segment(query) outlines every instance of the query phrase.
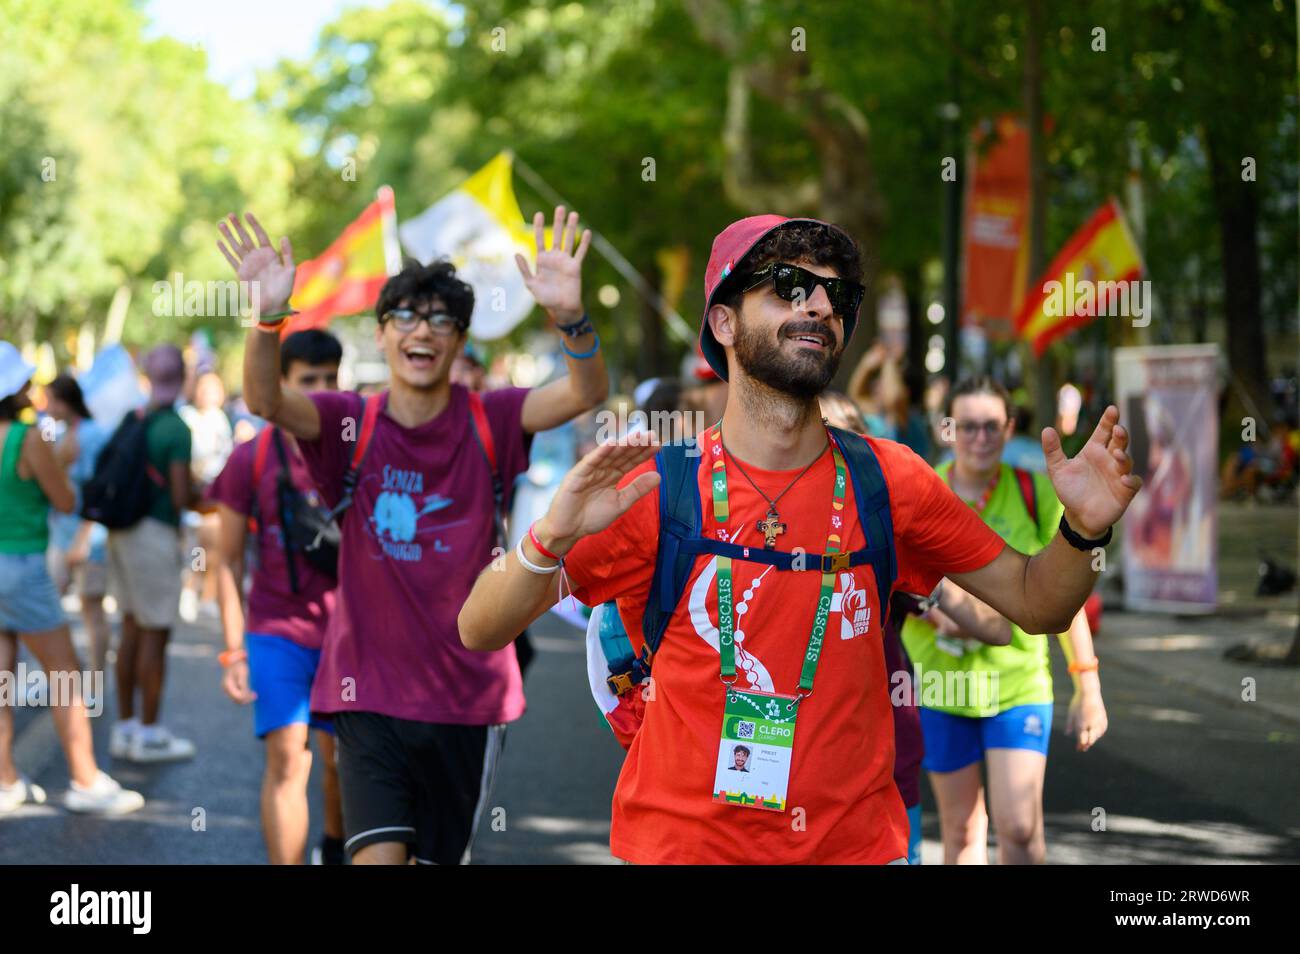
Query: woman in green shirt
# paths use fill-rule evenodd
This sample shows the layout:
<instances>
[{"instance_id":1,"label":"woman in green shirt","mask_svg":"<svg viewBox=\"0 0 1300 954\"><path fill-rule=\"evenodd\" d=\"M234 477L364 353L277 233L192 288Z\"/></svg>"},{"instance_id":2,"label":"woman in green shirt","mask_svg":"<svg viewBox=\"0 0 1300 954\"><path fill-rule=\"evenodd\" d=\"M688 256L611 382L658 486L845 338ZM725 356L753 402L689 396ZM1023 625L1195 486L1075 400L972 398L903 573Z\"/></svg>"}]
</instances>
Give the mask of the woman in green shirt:
<instances>
[{"instance_id":1,"label":"woman in green shirt","mask_svg":"<svg viewBox=\"0 0 1300 954\"><path fill-rule=\"evenodd\" d=\"M939 608L905 621L901 635L916 671L926 753L923 764L929 773L940 814L945 863L987 863L988 816L980 764L987 764L988 788L1001 863L1040 863L1045 859L1042 795L1053 699L1048 641L1011 625L1011 641L1003 646L979 642ZM1015 428L1009 394L992 379L985 377L959 383L949 398L947 425L955 429L954 461L938 468L955 492L977 510L984 521L1018 551L1031 554L1043 548L1055 533L1063 511L1046 476L1017 472L1001 461L1003 449ZM1079 750L1086 750L1106 732L1107 722L1090 630L1082 609L1060 639L1075 686L1065 731L1077 735Z\"/></svg>"},{"instance_id":2,"label":"woman in green shirt","mask_svg":"<svg viewBox=\"0 0 1300 954\"><path fill-rule=\"evenodd\" d=\"M73 511L76 495L54 452L52 442L18 416L31 405L27 394L33 369L9 342L0 341L0 816L28 802L44 802L44 792L18 772L13 760L14 719L8 705L30 699L26 691L34 685L41 705L48 705L69 766L70 787L63 804L72 811L118 816L141 808L144 800L138 793L126 790L96 765L89 718L83 698L85 678L104 675L82 673L46 562L49 506L65 513ZM28 675L18 663L19 638L44 671Z\"/></svg>"}]
</instances>

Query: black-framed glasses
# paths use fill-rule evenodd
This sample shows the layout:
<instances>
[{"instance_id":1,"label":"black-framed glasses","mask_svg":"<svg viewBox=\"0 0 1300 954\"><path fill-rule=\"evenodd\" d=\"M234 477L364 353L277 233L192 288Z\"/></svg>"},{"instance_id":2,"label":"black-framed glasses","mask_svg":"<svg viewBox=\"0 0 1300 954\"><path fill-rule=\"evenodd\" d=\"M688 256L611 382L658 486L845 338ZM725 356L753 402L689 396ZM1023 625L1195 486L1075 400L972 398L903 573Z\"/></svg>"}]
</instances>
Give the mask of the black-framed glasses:
<instances>
[{"instance_id":1,"label":"black-framed glasses","mask_svg":"<svg viewBox=\"0 0 1300 954\"><path fill-rule=\"evenodd\" d=\"M432 334L441 337L449 337L463 330L459 321L447 313L440 311L426 313L418 312L412 309L398 308L390 310L379 318L381 324L391 322L398 331L404 334L414 332L421 321L427 321Z\"/></svg>"},{"instance_id":2,"label":"black-framed glasses","mask_svg":"<svg viewBox=\"0 0 1300 954\"><path fill-rule=\"evenodd\" d=\"M746 285L742 290L746 292L758 287L767 281L772 279L775 293L784 301L807 300L819 285L825 289L834 313L842 317L855 317L865 293L864 285L845 279L819 276L799 266L787 263L773 263L751 274Z\"/></svg>"},{"instance_id":3,"label":"black-framed glasses","mask_svg":"<svg viewBox=\"0 0 1300 954\"><path fill-rule=\"evenodd\" d=\"M963 420L956 422L956 429L961 436L967 439L972 439L981 433L990 438L994 438L1002 432L1007 425L1007 421L986 420L982 421Z\"/></svg>"}]
</instances>

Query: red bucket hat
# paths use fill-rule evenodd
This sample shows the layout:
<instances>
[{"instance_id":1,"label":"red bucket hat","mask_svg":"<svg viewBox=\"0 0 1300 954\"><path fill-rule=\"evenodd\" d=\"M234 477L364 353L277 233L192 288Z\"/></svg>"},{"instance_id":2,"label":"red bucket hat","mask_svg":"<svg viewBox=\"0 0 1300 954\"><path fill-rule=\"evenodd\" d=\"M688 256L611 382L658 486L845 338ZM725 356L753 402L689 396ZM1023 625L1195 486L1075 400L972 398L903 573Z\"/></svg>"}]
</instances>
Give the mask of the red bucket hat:
<instances>
[{"instance_id":1,"label":"red bucket hat","mask_svg":"<svg viewBox=\"0 0 1300 954\"><path fill-rule=\"evenodd\" d=\"M700 349L706 361L722 380L727 380L727 365L725 351L712 333L707 317L720 291L733 270L752 249L772 232L786 225L796 223L810 223L826 226L840 232L852 241L848 233L834 224L810 218L787 218L773 213L745 218L731 224L714 239L705 275L706 300L700 334ZM858 315L844 316L845 342L853 334Z\"/></svg>"}]
</instances>

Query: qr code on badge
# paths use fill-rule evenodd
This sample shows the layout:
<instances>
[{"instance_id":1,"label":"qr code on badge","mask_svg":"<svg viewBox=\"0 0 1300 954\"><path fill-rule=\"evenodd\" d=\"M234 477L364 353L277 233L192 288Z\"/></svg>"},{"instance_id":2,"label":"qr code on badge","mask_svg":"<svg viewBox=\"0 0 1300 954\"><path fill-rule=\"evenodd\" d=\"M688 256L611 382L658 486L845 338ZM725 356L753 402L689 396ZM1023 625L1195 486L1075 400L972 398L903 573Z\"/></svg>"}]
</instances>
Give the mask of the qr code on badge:
<instances>
[{"instance_id":1,"label":"qr code on badge","mask_svg":"<svg viewBox=\"0 0 1300 954\"><path fill-rule=\"evenodd\" d=\"M755 732L755 723L748 721L738 721L736 729L737 737L741 739L753 739Z\"/></svg>"}]
</instances>

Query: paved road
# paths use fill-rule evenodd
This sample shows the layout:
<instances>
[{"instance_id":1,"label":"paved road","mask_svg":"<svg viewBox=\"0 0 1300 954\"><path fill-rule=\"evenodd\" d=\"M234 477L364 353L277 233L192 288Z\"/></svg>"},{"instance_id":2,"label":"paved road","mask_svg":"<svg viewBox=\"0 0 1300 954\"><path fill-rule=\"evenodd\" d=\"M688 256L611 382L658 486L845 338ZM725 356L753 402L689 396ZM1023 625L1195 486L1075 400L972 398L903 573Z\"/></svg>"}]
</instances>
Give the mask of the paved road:
<instances>
[{"instance_id":1,"label":"paved road","mask_svg":"<svg viewBox=\"0 0 1300 954\"><path fill-rule=\"evenodd\" d=\"M1294 862L1300 860L1300 815L1295 796L1300 769L1300 731L1243 705L1234 706L1113 664L1102 673L1112 730L1094 751L1079 755L1063 735L1065 701L1057 705L1046 788L1048 861L1056 863ZM228 702L218 689L215 626L183 627L172 647L165 719L174 730L195 740L200 752L194 762L152 767L108 763L109 771L150 798L142 813L113 821L76 817L51 806L27 808L0 821L0 863L259 863L264 859L256 810L262 753L251 732L251 713ZM589 702L579 633L548 617L536 629L539 654L528 680L529 713L511 730L492 808L473 852L476 863L612 863L607 847L609 804L622 755ZM67 787L66 771L46 712L20 708L16 713L19 763L57 798ZM927 790L925 861L938 862L937 826ZM95 721L96 749L106 757L109 715ZM1059 699L1067 699L1068 681L1061 665L1056 675ZM1107 831L1092 831L1095 808L1105 809ZM318 790L313 786L313 812L319 809Z\"/></svg>"}]
</instances>

